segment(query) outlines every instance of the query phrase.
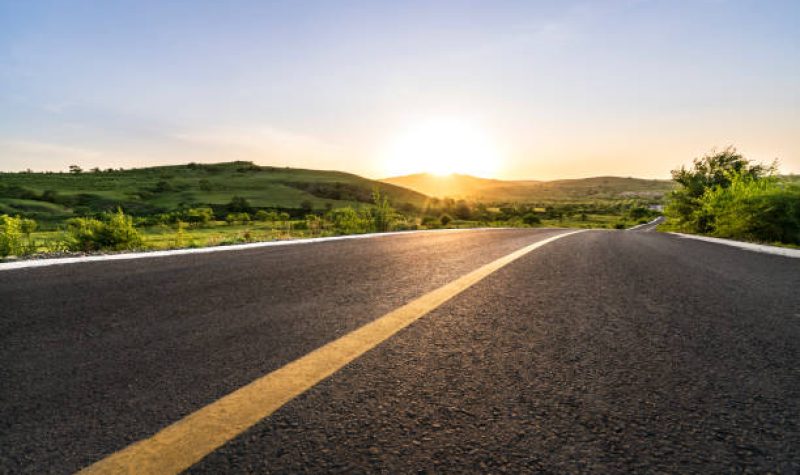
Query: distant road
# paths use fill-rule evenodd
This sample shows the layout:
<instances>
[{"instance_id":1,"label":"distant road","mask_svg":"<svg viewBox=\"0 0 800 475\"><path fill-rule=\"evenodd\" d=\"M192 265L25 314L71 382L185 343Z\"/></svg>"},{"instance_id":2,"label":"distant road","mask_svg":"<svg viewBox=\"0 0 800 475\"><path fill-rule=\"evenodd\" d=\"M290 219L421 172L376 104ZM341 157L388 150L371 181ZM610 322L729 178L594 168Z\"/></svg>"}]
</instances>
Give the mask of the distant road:
<instances>
[{"instance_id":1,"label":"distant road","mask_svg":"<svg viewBox=\"0 0 800 475\"><path fill-rule=\"evenodd\" d=\"M351 362L259 421L191 465L189 473L405 472L699 472L800 472L800 261L655 232L590 230L534 245L568 231L551 229L422 233L203 254L74 264L0 272L0 473L73 473L170 427L179 433L195 411L219 407L220 399L272 373L276 381L230 406L222 422L232 426L242 412L260 404L261 394L311 380L301 363L334 340L368 328L371 336L382 329L367 324L385 316L410 322L363 354L354 346L323 354ZM212 429L193 433L195 437L214 437ZM159 440L165 450L181 442Z\"/></svg>"}]
</instances>

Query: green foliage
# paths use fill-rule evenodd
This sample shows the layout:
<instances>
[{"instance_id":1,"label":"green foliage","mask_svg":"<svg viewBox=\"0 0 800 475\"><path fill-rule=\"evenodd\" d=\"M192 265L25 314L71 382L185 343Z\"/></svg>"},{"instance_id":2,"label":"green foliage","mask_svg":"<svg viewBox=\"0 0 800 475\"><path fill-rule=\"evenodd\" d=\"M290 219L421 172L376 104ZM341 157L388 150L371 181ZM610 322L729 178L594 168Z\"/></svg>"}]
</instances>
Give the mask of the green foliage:
<instances>
[{"instance_id":1,"label":"green foliage","mask_svg":"<svg viewBox=\"0 0 800 475\"><path fill-rule=\"evenodd\" d=\"M447 214L444 214L440 216L439 221L442 226L446 226L452 222L453 220L451 216Z\"/></svg>"},{"instance_id":2,"label":"green foliage","mask_svg":"<svg viewBox=\"0 0 800 475\"><path fill-rule=\"evenodd\" d=\"M672 171L673 180L679 185L669 196L668 204L665 210L666 217L679 227L689 231L702 233L711 232L713 227L712 218L704 213L701 201L704 194L710 190L729 187L734 178L738 176L756 179L773 172L775 168L768 168L758 164L754 165L737 152L735 148L729 147L721 151L694 160L692 169L681 168Z\"/></svg>"},{"instance_id":3,"label":"green foliage","mask_svg":"<svg viewBox=\"0 0 800 475\"><path fill-rule=\"evenodd\" d=\"M712 234L716 236L767 242L776 242L800 244L800 187L779 183L774 177L756 178L745 175L736 175L728 187L718 187L710 190L701 198L702 214L707 220Z\"/></svg>"},{"instance_id":4,"label":"green foliage","mask_svg":"<svg viewBox=\"0 0 800 475\"><path fill-rule=\"evenodd\" d=\"M36 224L35 220L22 218L18 216L14 217L6 215L0 215L0 257L6 257L10 255L21 256L31 254L36 249L31 239L31 234L36 228Z\"/></svg>"},{"instance_id":5,"label":"green foliage","mask_svg":"<svg viewBox=\"0 0 800 475\"><path fill-rule=\"evenodd\" d=\"M526 213L522 218L522 222L526 225L530 226L537 225L541 223L541 220L536 214L532 213Z\"/></svg>"},{"instance_id":6,"label":"green foliage","mask_svg":"<svg viewBox=\"0 0 800 475\"><path fill-rule=\"evenodd\" d=\"M258 221L275 221L277 217L277 215L273 212L268 212L264 210L258 210L255 215L255 219Z\"/></svg>"},{"instance_id":7,"label":"green foliage","mask_svg":"<svg viewBox=\"0 0 800 475\"><path fill-rule=\"evenodd\" d=\"M206 225L214 219L214 213L212 209L207 207L203 207L201 208L190 208L184 213L184 217L187 222L196 225Z\"/></svg>"},{"instance_id":8,"label":"green foliage","mask_svg":"<svg viewBox=\"0 0 800 475\"><path fill-rule=\"evenodd\" d=\"M421 225L427 228L437 228L441 226L439 219L433 216L424 216L421 221Z\"/></svg>"},{"instance_id":9,"label":"green foliage","mask_svg":"<svg viewBox=\"0 0 800 475\"><path fill-rule=\"evenodd\" d=\"M390 205L388 198L384 195L381 194L380 190L376 187L373 191L372 197L374 206L375 206L372 210L372 218L375 230L379 232L385 232L390 230L395 216L395 211Z\"/></svg>"},{"instance_id":10,"label":"green foliage","mask_svg":"<svg viewBox=\"0 0 800 475\"><path fill-rule=\"evenodd\" d=\"M695 160L693 170L680 169L673 172L673 177L680 186L672 194L665 211L669 224L680 230L731 238L768 242L800 243L800 187L777 179L775 166L754 165L740 155L731 147L722 152Z\"/></svg>"},{"instance_id":11,"label":"green foliage","mask_svg":"<svg viewBox=\"0 0 800 475\"><path fill-rule=\"evenodd\" d=\"M631 208L628 212L628 217L634 221L637 221L655 216L658 213L655 213L646 207L642 206L636 206Z\"/></svg>"},{"instance_id":12,"label":"green foliage","mask_svg":"<svg viewBox=\"0 0 800 475\"><path fill-rule=\"evenodd\" d=\"M67 249L75 251L122 250L131 250L141 247L142 243L141 236L134 226L132 217L124 214L119 208L116 213L106 213L101 220L90 218L73 218L67 221L67 227L65 241Z\"/></svg>"},{"instance_id":13,"label":"green foliage","mask_svg":"<svg viewBox=\"0 0 800 475\"><path fill-rule=\"evenodd\" d=\"M246 224L251 222L251 217L249 213L245 212L240 212L238 213L229 213L225 219L228 224L238 224L236 223Z\"/></svg>"},{"instance_id":14,"label":"green foliage","mask_svg":"<svg viewBox=\"0 0 800 475\"><path fill-rule=\"evenodd\" d=\"M468 203L464 200L459 200L455 205L453 210L453 214L456 219L463 220L468 220L472 218L473 214L472 210Z\"/></svg>"},{"instance_id":15,"label":"green foliage","mask_svg":"<svg viewBox=\"0 0 800 475\"><path fill-rule=\"evenodd\" d=\"M252 212L252 207L247 199L243 197L238 196L234 196L228 204L227 207L230 212L235 213L248 213Z\"/></svg>"},{"instance_id":16,"label":"green foliage","mask_svg":"<svg viewBox=\"0 0 800 475\"><path fill-rule=\"evenodd\" d=\"M354 234L370 232L373 228L373 219L369 211L363 209L357 210L350 207L338 208L332 210L326 214L326 218L332 225L335 231L340 234Z\"/></svg>"}]
</instances>

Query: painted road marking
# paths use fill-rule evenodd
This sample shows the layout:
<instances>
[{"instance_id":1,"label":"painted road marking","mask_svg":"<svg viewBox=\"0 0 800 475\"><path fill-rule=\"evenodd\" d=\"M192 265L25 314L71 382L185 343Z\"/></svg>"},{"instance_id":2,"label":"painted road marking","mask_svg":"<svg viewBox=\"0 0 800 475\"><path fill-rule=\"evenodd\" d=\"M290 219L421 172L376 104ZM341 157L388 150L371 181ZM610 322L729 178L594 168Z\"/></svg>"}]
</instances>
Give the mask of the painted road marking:
<instances>
[{"instance_id":1,"label":"painted road marking","mask_svg":"<svg viewBox=\"0 0 800 475\"><path fill-rule=\"evenodd\" d=\"M660 216L647 223L640 224L627 229L628 231L632 231L642 229L640 228L651 227L645 230L648 231L655 229L655 228L656 227L652 225L660 224L663 220L663 216Z\"/></svg>"},{"instance_id":2,"label":"painted road marking","mask_svg":"<svg viewBox=\"0 0 800 475\"><path fill-rule=\"evenodd\" d=\"M452 298L499 269L536 249L561 238L584 231L580 230L561 234L536 242L489 263L339 338L221 398L163 429L150 438L142 440L95 463L79 472L85 474L108 474L127 473L172 474L184 471L215 450L267 417L294 398L305 392L343 367Z\"/></svg>"}]
</instances>

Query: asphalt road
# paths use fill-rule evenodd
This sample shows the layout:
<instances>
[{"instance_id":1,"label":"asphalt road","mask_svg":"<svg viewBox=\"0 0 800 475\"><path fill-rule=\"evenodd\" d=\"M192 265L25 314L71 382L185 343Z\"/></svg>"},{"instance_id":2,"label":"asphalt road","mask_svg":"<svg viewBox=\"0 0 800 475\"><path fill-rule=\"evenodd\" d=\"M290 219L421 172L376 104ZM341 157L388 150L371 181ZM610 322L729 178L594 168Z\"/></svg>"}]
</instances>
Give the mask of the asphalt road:
<instances>
[{"instance_id":1,"label":"asphalt road","mask_svg":"<svg viewBox=\"0 0 800 475\"><path fill-rule=\"evenodd\" d=\"M800 472L800 261L652 232L590 231L555 240L498 270L286 405L192 467L191 473L406 472L673 472ZM152 434L209 403L412 300L512 251L564 231L538 229L424 233L196 255L76 264L0 272L0 473L71 473Z\"/></svg>"}]
</instances>

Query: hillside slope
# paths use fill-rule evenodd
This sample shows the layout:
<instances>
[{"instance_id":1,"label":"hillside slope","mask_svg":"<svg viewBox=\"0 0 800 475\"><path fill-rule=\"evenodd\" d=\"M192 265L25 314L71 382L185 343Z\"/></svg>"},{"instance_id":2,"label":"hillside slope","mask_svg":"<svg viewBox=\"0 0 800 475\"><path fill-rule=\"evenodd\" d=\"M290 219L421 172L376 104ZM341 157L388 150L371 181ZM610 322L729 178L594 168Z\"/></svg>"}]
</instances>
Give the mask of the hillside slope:
<instances>
[{"instance_id":1,"label":"hillside slope","mask_svg":"<svg viewBox=\"0 0 800 475\"><path fill-rule=\"evenodd\" d=\"M0 173L0 214L17 214L44 220L58 220L75 215L89 214L121 207L131 214L148 215L193 206L224 207L235 196L245 198L252 207L284 210L300 214L305 208L319 209L371 202L371 191L376 187L386 194L395 206L422 206L428 198L423 194L390 184L382 183L351 174L341 172L257 166L249 162L230 162L214 164L195 164L154 167L119 171L85 172L79 174L57 173Z\"/></svg>"},{"instance_id":2,"label":"hillside slope","mask_svg":"<svg viewBox=\"0 0 800 475\"><path fill-rule=\"evenodd\" d=\"M527 180L523 181L507 181L481 178L456 174L443 177L427 174L415 174L383 179L383 182L408 188L430 196L439 197L463 198L473 200L492 202L580 201L598 199L620 199L634 197L652 200L659 200L674 187L670 180L655 180L615 177L600 177L546 181Z\"/></svg>"}]
</instances>

